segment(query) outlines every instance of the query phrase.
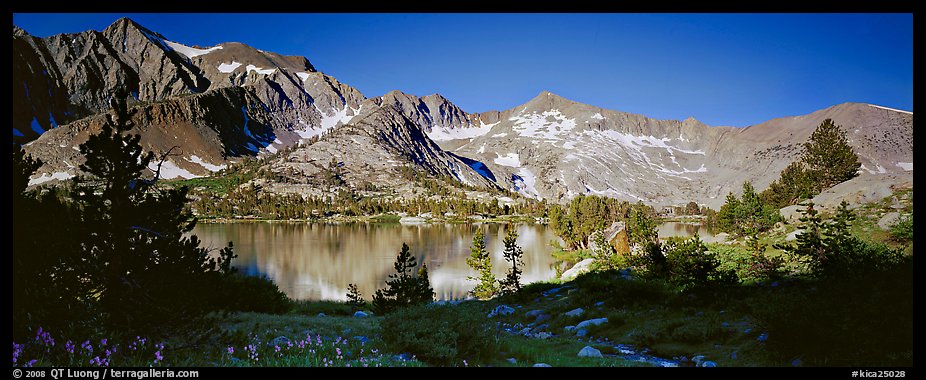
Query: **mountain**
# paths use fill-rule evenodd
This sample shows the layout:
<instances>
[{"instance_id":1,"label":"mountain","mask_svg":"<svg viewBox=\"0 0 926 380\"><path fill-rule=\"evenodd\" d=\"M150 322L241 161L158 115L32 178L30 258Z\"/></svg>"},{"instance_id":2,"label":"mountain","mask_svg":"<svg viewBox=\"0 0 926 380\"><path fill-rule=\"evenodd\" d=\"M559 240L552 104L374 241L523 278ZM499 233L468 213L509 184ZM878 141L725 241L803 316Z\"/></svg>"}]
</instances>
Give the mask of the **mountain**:
<instances>
[{"instance_id":1,"label":"mountain","mask_svg":"<svg viewBox=\"0 0 926 380\"><path fill-rule=\"evenodd\" d=\"M845 103L802 116L779 118L745 128L710 127L692 118L684 120L659 120L635 114L604 109L572 101L545 91L525 104L503 112L491 129L472 139L466 139L452 152L483 162L499 179L500 186L514 190L525 196L563 202L581 194L601 195L658 205L679 205L694 201L716 208L723 203L725 195L731 191L738 194L744 181L751 181L757 189L764 189L791 162L798 159L804 142L824 119L831 118L847 132L849 142L859 156L864 174L906 174L912 177L912 113L862 103Z\"/></svg>"},{"instance_id":2,"label":"mountain","mask_svg":"<svg viewBox=\"0 0 926 380\"><path fill-rule=\"evenodd\" d=\"M860 184L894 183L889 178L912 180L912 113L868 104L847 102L801 116L783 117L744 128L709 126L695 119L665 120L578 103L546 91L510 110L468 113L438 93L421 97L396 90L370 99L354 88L318 71L306 57L284 56L231 41L208 47L182 45L123 17L104 30L37 38L13 26L14 140L45 163L31 181L33 185L75 176L81 159L76 147L100 127L114 90L128 88L127 102L137 112L132 116L144 147L167 157L165 178L206 176L246 157L269 156L264 167L276 180L260 180L269 191L319 195L331 192L323 186L334 160L351 190L380 188L403 189L398 196L413 196L418 193L409 176L421 175L484 189L505 188L527 197L562 203L585 193L657 205L681 205L694 201L718 209L728 192L739 193L743 181L751 181L758 190L764 189L789 163L799 158L801 146L824 119L830 118L843 127L862 164Z\"/></svg>"}]
</instances>

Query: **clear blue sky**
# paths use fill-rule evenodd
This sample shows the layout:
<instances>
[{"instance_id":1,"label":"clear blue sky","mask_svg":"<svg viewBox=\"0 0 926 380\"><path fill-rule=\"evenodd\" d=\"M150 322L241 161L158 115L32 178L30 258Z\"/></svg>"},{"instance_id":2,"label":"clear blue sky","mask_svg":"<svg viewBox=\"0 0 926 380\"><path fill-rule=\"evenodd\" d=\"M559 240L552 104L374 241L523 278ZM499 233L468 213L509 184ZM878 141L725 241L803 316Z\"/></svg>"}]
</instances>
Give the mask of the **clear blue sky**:
<instances>
[{"instance_id":1,"label":"clear blue sky","mask_svg":"<svg viewBox=\"0 0 926 380\"><path fill-rule=\"evenodd\" d=\"M682 119L692 116L710 125L748 126L776 117L799 115L844 102L863 102L913 111L913 14L270 14L221 13L217 14L13 14L13 23L38 36L102 29L124 15L178 43L205 46L234 41L282 54L306 56L321 72L328 73L372 98L394 89L421 96L439 92L469 113L507 109L526 102L544 90L587 104L664 119Z\"/></svg>"}]
</instances>

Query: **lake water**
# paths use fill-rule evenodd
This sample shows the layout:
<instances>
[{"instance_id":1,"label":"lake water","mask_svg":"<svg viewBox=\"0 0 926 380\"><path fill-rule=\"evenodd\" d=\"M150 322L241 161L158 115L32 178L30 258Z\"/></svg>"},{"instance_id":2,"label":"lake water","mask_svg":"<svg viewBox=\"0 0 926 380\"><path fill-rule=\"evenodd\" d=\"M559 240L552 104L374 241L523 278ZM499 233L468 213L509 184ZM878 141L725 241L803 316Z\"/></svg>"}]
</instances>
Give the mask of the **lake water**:
<instances>
[{"instance_id":1,"label":"lake water","mask_svg":"<svg viewBox=\"0 0 926 380\"><path fill-rule=\"evenodd\" d=\"M290 298L304 300L345 300L349 282L355 284L368 301L376 290L384 287L388 275L394 273L393 263L403 243L407 243L419 263L426 262L429 269L429 277L438 299L463 299L476 284L466 278L477 274L464 262L470 253L472 239L477 227L486 231L487 248L493 255L493 268L497 278L503 278L509 267L502 256L505 225L493 223L473 224L422 224L416 225L365 223L350 223L346 224L249 222L220 224L199 223L192 232L202 240L204 246L219 249L232 240L237 257L232 264L247 275L268 275ZM556 263L551 256L551 241L562 242L548 226L537 224L516 224L518 236L517 242L524 252L522 284L552 279L556 274ZM703 240L714 236L700 225L680 222L665 222L658 226L659 237L701 235Z\"/></svg>"},{"instance_id":2,"label":"lake water","mask_svg":"<svg viewBox=\"0 0 926 380\"><path fill-rule=\"evenodd\" d=\"M238 256L232 264L242 272L251 275L267 275L291 298L303 300L345 300L349 282L355 284L365 299L370 300L376 289L384 288L388 275L394 273L393 265L403 243L407 243L419 262L427 262L430 281L438 299L463 299L476 283L465 278L477 274L464 262L470 254L470 247L476 228L484 229L487 238L486 247L493 255L493 268L497 278L503 278L509 267L502 256L505 225L490 223L468 225L452 224L424 224L416 225L361 223L339 224L311 223L256 223L198 224L192 232L200 238L204 246L220 249L233 240L235 252ZM552 279L556 274L550 241L561 241L548 226L536 224L516 225L518 236L517 243L524 250L522 284Z\"/></svg>"},{"instance_id":3,"label":"lake water","mask_svg":"<svg viewBox=\"0 0 926 380\"><path fill-rule=\"evenodd\" d=\"M657 229L659 238L674 237L690 237L698 234L702 241L708 242L715 240L715 233L699 223L673 222L666 222L659 224Z\"/></svg>"}]
</instances>

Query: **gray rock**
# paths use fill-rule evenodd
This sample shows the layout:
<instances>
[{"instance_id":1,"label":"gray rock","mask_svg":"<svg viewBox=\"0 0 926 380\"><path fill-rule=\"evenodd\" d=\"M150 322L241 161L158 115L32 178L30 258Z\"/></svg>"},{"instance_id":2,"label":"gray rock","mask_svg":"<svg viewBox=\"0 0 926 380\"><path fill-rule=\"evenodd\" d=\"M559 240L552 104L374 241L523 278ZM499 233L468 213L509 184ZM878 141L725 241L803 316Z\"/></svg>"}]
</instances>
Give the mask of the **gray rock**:
<instances>
[{"instance_id":1,"label":"gray rock","mask_svg":"<svg viewBox=\"0 0 926 380\"><path fill-rule=\"evenodd\" d=\"M608 318L595 318L597 319L592 319L583 321L576 325L576 329L583 329L587 328L591 326L595 326L603 324L608 322Z\"/></svg>"},{"instance_id":2,"label":"gray rock","mask_svg":"<svg viewBox=\"0 0 926 380\"><path fill-rule=\"evenodd\" d=\"M532 310L525 313L525 316L531 318L536 317L542 314L543 314L544 311L540 309L535 309L537 310Z\"/></svg>"},{"instance_id":3,"label":"gray rock","mask_svg":"<svg viewBox=\"0 0 926 380\"><path fill-rule=\"evenodd\" d=\"M507 358L506 361L512 364L517 364L517 362L516 358Z\"/></svg>"},{"instance_id":4,"label":"gray rock","mask_svg":"<svg viewBox=\"0 0 926 380\"><path fill-rule=\"evenodd\" d=\"M565 313L564 315L568 317L576 317L580 316L585 313L584 309L581 308L577 308Z\"/></svg>"},{"instance_id":5,"label":"gray rock","mask_svg":"<svg viewBox=\"0 0 926 380\"><path fill-rule=\"evenodd\" d=\"M324 313L319 313L318 312L317 317L325 317L328 316Z\"/></svg>"},{"instance_id":6,"label":"gray rock","mask_svg":"<svg viewBox=\"0 0 926 380\"><path fill-rule=\"evenodd\" d=\"M901 216L900 212L889 212L879 219L878 223L878 227L884 230L889 230L891 226L897 223Z\"/></svg>"},{"instance_id":7,"label":"gray rock","mask_svg":"<svg viewBox=\"0 0 926 380\"><path fill-rule=\"evenodd\" d=\"M358 311L354 313L353 316L356 317L362 318L363 317L367 317L370 315L363 311Z\"/></svg>"},{"instance_id":8,"label":"gray rock","mask_svg":"<svg viewBox=\"0 0 926 380\"><path fill-rule=\"evenodd\" d=\"M565 325L564 330L566 333L570 333L576 330L576 326L573 326L569 325L571 326L566 326Z\"/></svg>"},{"instance_id":9,"label":"gray rock","mask_svg":"<svg viewBox=\"0 0 926 380\"><path fill-rule=\"evenodd\" d=\"M526 327L517 332L520 335L524 335L526 336L530 334L532 328Z\"/></svg>"},{"instance_id":10,"label":"gray rock","mask_svg":"<svg viewBox=\"0 0 926 380\"><path fill-rule=\"evenodd\" d=\"M577 329L576 332L576 336L579 337L584 337L588 335L588 333L586 329Z\"/></svg>"},{"instance_id":11,"label":"gray rock","mask_svg":"<svg viewBox=\"0 0 926 380\"><path fill-rule=\"evenodd\" d=\"M268 342L269 347L277 346L282 347L287 345L292 342L291 341L290 339L285 336L279 336Z\"/></svg>"},{"instance_id":12,"label":"gray rock","mask_svg":"<svg viewBox=\"0 0 926 380\"><path fill-rule=\"evenodd\" d=\"M595 307L602 307L604 305L604 301L599 301L594 304Z\"/></svg>"},{"instance_id":13,"label":"gray rock","mask_svg":"<svg viewBox=\"0 0 926 380\"><path fill-rule=\"evenodd\" d=\"M513 314L515 311L515 309L509 306L505 305L500 305L493 309L488 315L489 318L492 318L496 316L505 316Z\"/></svg>"},{"instance_id":14,"label":"gray rock","mask_svg":"<svg viewBox=\"0 0 926 380\"><path fill-rule=\"evenodd\" d=\"M551 319L552 318L551 315L547 314L542 314L538 316L537 317L534 322L536 324L542 323L547 321Z\"/></svg>"},{"instance_id":15,"label":"gray rock","mask_svg":"<svg viewBox=\"0 0 926 380\"><path fill-rule=\"evenodd\" d=\"M542 339L542 340L551 338L553 335L552 333L546 332L540 332L533 334L533 336L531 337L538 339Z\"/></svg>"},{"instance_id":16,"label":"gray rock","mask_svg":"<svg viewBox=\"0 0 926 380\"><path fill-rule=\"evenodd\" d=\"M706 360L701 363L700 367L717 367L717 365L716 363L712 361Z\"/></svg>"},{"instance_id":17,"label":"gray rock","mask_svg":"<svg viewBox=\"0 0 926 380\"><path fill-rule=\"evenodd\" d=\"M801 234L801 230L795 230L785 236L785 241L794 241L798 238L796 237Z\"/></svg>"},{"instance_id":18,"label":"gray rock","mask_svg":"<svg viewBox=\"0 0 926 380\"><path fill-rule=\"evenodd\" d=\"M586 346L580 350L578 354L578 357L603 357L601 351L590 346Z\"/></svg>"},{"instance_id":19,"label":"gray rock","mask_svg":"<svg viewBox=\"0 0 926 380\"><path fill-rule=\"evenodd\" d=\"M695 365L700 367L702 363L706 360L706 357L703 355L697 355L695 356L694 356L690 359Z\"/></svg>"},{"instance_id":20,"label":"gray rock","mask_svg":"<svg viewBox=\"0 0 926 380\"><path fill-rule=\"evenodd\" d=\"M588 258L590 259L585 259L576 264L571 268L563 273L560 277L561 280L568 281L574 279L580 274L585 273L591 270L591 266L595 259Z\"/></svg>"},{"instance_id":21,"label":"gray rock","mask_svg":"<svg viewBox=\"0 0 926 380\"><path fill-rule=\"evenodd\" d=\"M565 287L558 287L556 288L550 289L543 292L542 291L542 295L546 296L550 296L555 294Z\"/></svg>"},{"instance_id":22,"label":"gray rock","mask_svg":"<svg viewBox=\"0 0 926 380\"><path fill-rule=\"evenodd\" d=\"M802 360L799 358L795 359L791 362L791 365L795 367L799 367L802 366Z\"/></svg>"},{"instance_id":23,"label":"gray rock","mask_svg":"<svg viewBox=\"0 0 926 380\"><path fill-rule=\"evenodd\" d=\"M531 367L552 367L551 365L544 363L536 363Z\"/></svg>"},{"instance_id":24,"label":"gray rock","mask_svg":"<svg viewBox=\"0 0 926 380\"><path fill-rule=\"evenodd\" d=\"M757 338L757 339L759 342L763 342L767 341L768 337L768 333L761 333Z\"/></svg>"}]
</instances>

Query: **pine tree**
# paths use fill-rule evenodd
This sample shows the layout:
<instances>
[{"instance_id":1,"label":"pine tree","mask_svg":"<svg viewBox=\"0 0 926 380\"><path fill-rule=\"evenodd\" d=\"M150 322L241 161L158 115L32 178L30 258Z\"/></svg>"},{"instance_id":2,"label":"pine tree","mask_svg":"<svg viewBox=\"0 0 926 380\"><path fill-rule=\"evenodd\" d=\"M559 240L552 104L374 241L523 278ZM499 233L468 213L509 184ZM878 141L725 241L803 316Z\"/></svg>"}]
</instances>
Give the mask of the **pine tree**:
<instances>
[{"instance_id":1,"label":"pine tree","mask_svg":"<svg viewBox=\"0 0 926 380\"><path fill-rule=\"evenodd\" d=\"M522 273L523 257L523 250L515 243L518 235L513 225L508 224L506 235L503 241L504 245L504 250L503 255L505 259L511 266L507 273L506 277L500 281L500 290L502 294L513 294L521 289L520 278Z\"/></svg>"},{"instance_id":2,"label":"pine tree","mask_svg":"<svg viewBox=\"0 0 926 380\"><path fill-rule=\"evenodd\" d=\"M657 223L646 211L646 206L639 202L631 208L628 226L628 239L630 244L639 248L645 246L649 243L655 243L658 239Z\"/></svg>"},{"instance_id":3,"label":"pine tree","mask_svg":"<svg viewBox=\"0 0 926 380\"><path fill-rule=\"evenodd\" d=\"M811 273L819 273L822 268L826 265L827 259L827 249L824 243L823 236L823 222L817 210L814 210L814 202L808 202L806 208L801 211L802 217L798 218L803 224L801 227L801 233L797 236L797 240L796 244L787 245L781 244L775 245L775 247L782 250L791 255L795 256L807 264Z\"/></svg>"},{"instance_id":4,"label":"pine tree","mask_svg":"<svg viewBox=\"0 0 926 380\"><path fill-rule=\"evenodd\" d=\"M375 313L382 315L407 306L422 304L433 300L433 291L430 287L426 268L417 272L425 278L417 278L412 276L417 263L415 256L411 255L408 245L404 243L394 263L395 273L388 276L390 280L386 281L387 287L376 291L373 297L372 304ZM430 299L425 296L430 292Z\"/></svg>"},{"instance_id":5,"label":"pine tree","mask_svg":"<svg viewBox=\"0 0 926 380\"><path fill-rule=\"evenodd\" d=\"M808 166L808 170L813 173L818 181L816 191L818 193L823 190L850 179L856 177L861 164L848 141L845 132L830 119L826 119L815 129L810 138L803 146L804 150L801 160Z\"/></svg>"},{"instance_id":6,"label":"pine tree","mask_svg":"<svg viewBox=\"0 0 926 380\"><path fill-rule=\"evenodd\" d=\"M479 299L485 300L493 297L498 293L499 289L498 283L492 270L491 254L486 249L483 229L477 229L471 247L471 255L465 262L480 275L477 277L468 276L467 279L478 282L471 292L472 295Z\"/></svg>"},{"instance_id":7,"label":"pine tree","mask_svg":"<svg viewBox=\"0 0 926 380\"><path fill-rule=\"evenodd\" d=\"M347 304L360 308L366 307L366 302L363 298L356 285L351 283L348 286L347 300Z\"/></svg>"}]
</instances>

